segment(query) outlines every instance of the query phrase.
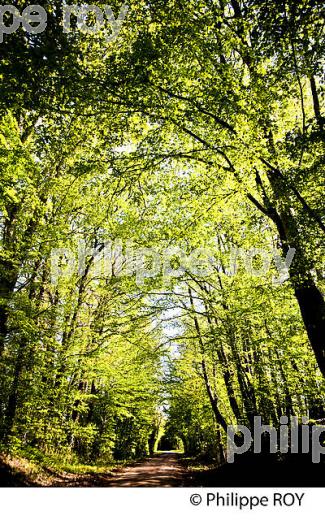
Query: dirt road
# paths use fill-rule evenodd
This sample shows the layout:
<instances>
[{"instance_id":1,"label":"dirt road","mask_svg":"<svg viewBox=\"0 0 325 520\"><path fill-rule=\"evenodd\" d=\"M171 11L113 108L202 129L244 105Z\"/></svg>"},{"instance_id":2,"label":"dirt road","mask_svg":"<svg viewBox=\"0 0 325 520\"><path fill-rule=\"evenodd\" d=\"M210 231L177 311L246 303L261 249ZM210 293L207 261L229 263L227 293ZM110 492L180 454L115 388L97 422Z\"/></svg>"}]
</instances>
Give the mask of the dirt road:
<instances>
[{"instance_id":1,"label":"dirt road","mask_svg":"<svg viewBox=\"0 0 325 520\"><path fill-rule=\"evenodd\" d=\"M177 455L172 453L168 453L159 454L143 462L137 463L133 466L125 468L109 478L106 485L110 487L180 487L189 486L189 476L185 469L180 463Z\"/></svg>"}]
</instances>

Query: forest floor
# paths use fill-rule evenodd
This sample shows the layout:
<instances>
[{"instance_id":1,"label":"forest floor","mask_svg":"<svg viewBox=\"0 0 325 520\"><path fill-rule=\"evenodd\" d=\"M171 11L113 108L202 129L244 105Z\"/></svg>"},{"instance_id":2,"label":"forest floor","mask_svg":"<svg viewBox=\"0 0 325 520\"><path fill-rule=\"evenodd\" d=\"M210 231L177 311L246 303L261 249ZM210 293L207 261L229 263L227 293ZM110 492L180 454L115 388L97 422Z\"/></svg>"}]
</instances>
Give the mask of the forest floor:
<instances>
[{"instance_id":1,"label":"forest floor","mask_svg":"<svg viewBox=\"0 0 325 520\"><path fill-rule=\"evenodd\" d=\"M165 452L143 460L121 467L109 468L83 467L83 471L79 473L38 465L23 458L8 456L0 456L0 487L158 487L223 487L236 486L240 487L281 486L325 486L325 463L313 464L309 460L303 457L291 458L284 462L277 462L272 458L261 455L242 457L236 464L227 464L217 467L212 465L208 466L192 459L186 459L177 453Z\"/></svg>"}]
</instances>

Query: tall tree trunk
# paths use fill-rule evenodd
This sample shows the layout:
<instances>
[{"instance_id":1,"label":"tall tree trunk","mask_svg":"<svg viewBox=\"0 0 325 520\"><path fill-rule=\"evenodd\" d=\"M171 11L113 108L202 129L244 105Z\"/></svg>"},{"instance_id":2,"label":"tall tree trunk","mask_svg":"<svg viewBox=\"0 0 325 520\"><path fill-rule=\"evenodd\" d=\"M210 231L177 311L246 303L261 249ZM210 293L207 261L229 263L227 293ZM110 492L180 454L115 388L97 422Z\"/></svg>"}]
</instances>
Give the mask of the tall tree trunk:
<instances>
[{"instance_id":1,"label":"tall tree trunk","mask_svg":"<svg viewBox=\"0 0 325 520\"><path fill-rule=\"evenodd\" d=\"M282 222L282 228L285 233L281 240L284 254L286 254L289 247L293 247L296 251L295 256L289 270L290 280L293 287L295 296L299 305L302 318L306 329L310 344L314 352L318 367L325 378L325 304L324 297L314 281L311 271L313 266L306 256L300 243L299 232L294 219L290 212L286 211L279 215Z\"/></svg>"},{"instance_id":2,"label":"tall tree trunk","mask_svg":"<svg viewBox=\"0 0 325 520\"><path fill-rule=\"evenodd\" d=\"M315 78L312 74L310 77L310 83L313 101L313 103L315 118L317 122L318 126L324 140L323 130L324 132L324 119L321 114L319 99L317 89Z\"/></svg>"},{"instance_id":3,"label":"tall tree trunk","mask_svg":"<svg viewBox=\"0 0 325 520\"><path fill-rule=\"evenodd\" d=\"M19 388L20 377L24 367L24 350L25 342L21 342L19 348L16 361L13 380L9 396L5 414L4 435L4 440L7 440L10 435L11 435L15 420L17 407L18 406Z\"/></svg>"},{"instance_id":4,"label":"tall tree trunk","mask_svg":"<svg viewBox=\"0 0 325 520\"><path fill-rule=\"evenodd\" d=\"M316 284L311 273L314 266L311 260L308 259L301 241L299 228L295 217L292 213L290 206L290 198L287 194L287 189L281 173L277 168L273 168L269 164L268 179L271 186L276 203L271 201L267 194L259 176L258 177L258 183L262 192L264 207L251 197L248 198L266 215L273 221L277 228L280 238L283 255L286 256L289 248L295 248L295 255L289 269L289 275L291 284L300 309L301 314L311 346L314 352L318 367L325 378L325 301L323 296ZM267 134L270 141L270 152L274 149L272 134Z\"/></svg>"},{"instance_id":5,"label":"tall tree trunk","mask_svg":"<svg viewBox=\"0 0 325 520\"><path fill-rule=\"evenodd\" d=\"M18 277L18 274L12 262L0 260L0 357L2 356L4 349L5 345L5 341L8 333L8 321L10 308L9 306Z\"/></svg>"},{"instance_id":6,"label":"tall tree trunk","mask_svg":"<svg viewBox=\"0 0 325 520\"><path fill-rule=\"evenodd\" d=\"M222 413L220 412L218 404L218 398L214 393L211 387L207 371L205 358L204 353L204 345L202 337L199 323L197 317L195 313L194 303L192 293L190 288L188 289L190 300L191 306L193 313L193 319L196 331L197 332L201 349L202 360L201 363L202 371L206 389L215 418L217 422L224 430L227 434L227 423Z\"/></svg>"}]
</instances>

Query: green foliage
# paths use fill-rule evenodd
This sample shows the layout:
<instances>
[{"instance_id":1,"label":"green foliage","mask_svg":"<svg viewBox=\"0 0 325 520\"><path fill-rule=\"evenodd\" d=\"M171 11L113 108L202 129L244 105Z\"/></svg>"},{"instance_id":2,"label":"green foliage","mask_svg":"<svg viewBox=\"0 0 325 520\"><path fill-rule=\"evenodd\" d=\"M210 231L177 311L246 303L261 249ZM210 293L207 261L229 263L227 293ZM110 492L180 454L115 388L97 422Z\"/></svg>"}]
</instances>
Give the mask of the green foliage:
<instances>
[{"instance_id":1,"label":"green foliage","mask_svg":"<svg viewBox=\"0 0 325 520\"><path fill-rule=\"evenodd\" d=\"M222 461L226 424L240 422L251 426L254 415L261 415L265 422L278 424L281 415L308 415L316 420L323 417L325 360L324 245L324 88L323 83L324 43L322 34L324 2L208 1L132 1L118 40L106 46L101 35L85 37L76 31L65 35L59 23L63 2L46 1L50 22L45 33L29 38L20 31L5 38L0 59L1 92L0 97L0 233L0 433L3 444L13 451L25 450L29 457L61 457L76 464L137 458L153 451L163 431L172 439L181 439L187 454L204 454ZM209 273L185 271L179 279L147 278L142 282L120 269L118 253L110 273L98 268L98 254L108 242L120 241L125 246L130 239L136 248L153 248L161 255L167 247L180 246L188 254L198 247L208 247L216 261ZM241 257L236 272L229 273L234 251L267 250L285 258L289 247L296 249L286 282L273 283L279 275L273 259L267 272L256 278ZM53 279L53 252L68 249L76 259L82 247L86 250L83 268ZM58 269L64 270L64 253L56 257ZM251 265L261 268L261 258Z\"/></svg>"}]
</instances>

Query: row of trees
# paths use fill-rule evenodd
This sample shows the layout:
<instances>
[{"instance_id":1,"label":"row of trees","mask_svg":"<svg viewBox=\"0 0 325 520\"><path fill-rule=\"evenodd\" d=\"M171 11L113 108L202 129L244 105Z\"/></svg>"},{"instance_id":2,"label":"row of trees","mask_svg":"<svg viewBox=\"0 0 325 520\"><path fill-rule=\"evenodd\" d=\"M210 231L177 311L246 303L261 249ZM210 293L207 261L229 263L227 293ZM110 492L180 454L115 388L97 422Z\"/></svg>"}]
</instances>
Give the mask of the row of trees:
<instances>
[{"instance_id":1,"label":"row of trees","mask_svg":"<svg viewBox=\"0 0 325 520\"><path fill-rule=\"evenodd\" d=\"M8 114L2 121L2 231L3 235L2 268L3 340L1 354L1 433L3 441L33 446L52 451L74 451L87 460L104 454L125 458L145 453L148 448L148 440L155 423L159 398L161 366L159 346L159 327L155 327L145 294L140 293L133 279L119 275L120 261L118 251L112 250L112 269L98 268L98 255L105 242L142 233L141 208L133 202L136 194L121 177L108 173L107 159L95 155L103 153L97 124L88 122L86 129L73 117L59 122L43 120L34 138L23 142L17 121ZM64 271L69 255L76 258L76 270ZM89 147L89 134L93 143Z\"/></svg>"},{"instance_id":2,"label":"row of trees","mask_svg":"<svg viewBox=\"0 0 325 520\"><path fill-rule=\"evenodd\" d=\"M324 381L320 376L298 313L293 294L287 282L280 287L274 287L270 278L257 284L255 279L242 271L235 276L230 278L228 274L217 272L207 277L191 277L183 281L170 303L178 315L171 339L178 345L177 354L170 364L166 379L169 389L169 400L167 434L173 438L180 437L187 452L193 455L202 454L223 461L225 455L227 426L238 424L247 426L253 431L255 417L260 416L263 423L279 426L281 417L309 417L313 422L322 419L324 414Z\"/></svg>"}]
</instances>

